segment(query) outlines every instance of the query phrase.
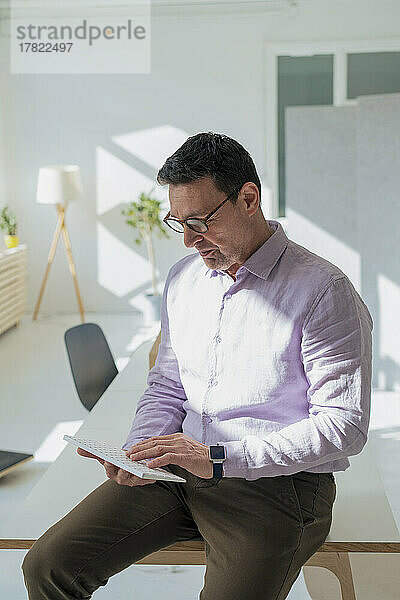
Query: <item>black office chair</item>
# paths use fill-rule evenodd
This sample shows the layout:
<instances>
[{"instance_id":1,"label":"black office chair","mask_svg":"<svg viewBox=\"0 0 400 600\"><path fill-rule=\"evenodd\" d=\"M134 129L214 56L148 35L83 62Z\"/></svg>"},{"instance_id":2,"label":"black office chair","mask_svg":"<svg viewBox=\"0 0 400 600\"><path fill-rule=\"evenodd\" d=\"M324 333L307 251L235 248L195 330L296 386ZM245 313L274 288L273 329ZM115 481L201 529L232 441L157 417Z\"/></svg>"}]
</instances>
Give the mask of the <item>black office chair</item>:
<instances>
[{"instance_id":1,"label":"black office chair","mask_svg":"<svg viewBox=\"0 0 400 600\"><path fill-rule=\"evenodd\" d=\"M108 344L103 332L97 324L91 323L84 323L67 330L64 335L65 342L75 386L80 400L87 410L91 410L118 373L116 365Z\"/></svg>"},{"instance_id":2,"label":"black office chair","mask_svg":"<svg viewBox=\"0 0 400 600\"><path fill-rule=\"evenodd\" d=\"M69 329L65 332L64 337L72 373L77 391L82 404L90 411L118 373L115 363L106 339L100 327L93 323L84 323ZM193 538L193 541L204 541L200 535Z\"/></svg>"}]
</instances>

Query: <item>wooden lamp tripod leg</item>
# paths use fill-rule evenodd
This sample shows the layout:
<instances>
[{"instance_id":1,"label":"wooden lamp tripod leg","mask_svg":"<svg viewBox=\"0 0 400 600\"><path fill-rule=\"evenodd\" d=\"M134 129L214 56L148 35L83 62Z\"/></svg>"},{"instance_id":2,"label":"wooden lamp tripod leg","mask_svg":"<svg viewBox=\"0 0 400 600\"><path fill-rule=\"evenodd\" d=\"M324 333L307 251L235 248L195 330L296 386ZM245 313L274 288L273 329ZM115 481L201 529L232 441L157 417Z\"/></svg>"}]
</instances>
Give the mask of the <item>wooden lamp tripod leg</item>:
<instances>
[{"instance_id":1,"label":"wooden lamp tripod leg","mask_svg":"<svg viewBox=\"0 0 400 600\"><path fill-rule=\"evenodd\" d=\"M49 273L54 257L59 237L62 229L64 217L64 212L60 209L60 205L57 205L58 217L57 225L54 234L48 257L48 261L45 273L40 290L39 296L36 304L33 316L33 320L36 320L38 314L44 291Z\"/></svg>"},{"instance_id":2,"label":"wooden lamp tripod leg","mask_svg":"<svg viewBox=\"0 0 400 600\"><path fill-rule=\"evenodd\" d=\"M76 275L76 270L75 265L73 259L71 245L69 235L66 227L64 218L63 217L62 226L62 232L64 244L66 249L70 272L73 278L74 285L79 307L81 318L82 323L84 323L84 310L79 288Z\"/></svg>"}]
</instances>

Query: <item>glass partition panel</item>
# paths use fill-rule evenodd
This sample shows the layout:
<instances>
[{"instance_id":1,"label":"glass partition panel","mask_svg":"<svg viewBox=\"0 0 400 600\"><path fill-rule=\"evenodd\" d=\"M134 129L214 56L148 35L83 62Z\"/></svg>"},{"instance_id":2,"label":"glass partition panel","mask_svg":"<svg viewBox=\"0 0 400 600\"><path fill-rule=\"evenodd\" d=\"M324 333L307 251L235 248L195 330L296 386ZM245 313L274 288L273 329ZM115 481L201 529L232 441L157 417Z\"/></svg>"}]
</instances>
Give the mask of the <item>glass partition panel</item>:
<instances>
[{"instance_id":1,"label":"glass partition panel","mask_svg":"<svg viewBox=\"0 0 400 600\"><path fill-rule=\"evenodd\" d=\"M400 52L376 52L374 53L360 53L348 54L347 65L347 95L348 99L353 99L362 95L379 94L400 92Z\"/></svg>"},{"instance_id":2,"label":"glass partition panel","mask_svg":"<svg viewBox=\"0 0 400 600\"><path fill-rule=\"evenodd\" d=\"M290 106L327 105L333 104L333 55L294 56L278 56L278 148L279 216L285 216L285 107Z\"/></svg>"}]
</instances>

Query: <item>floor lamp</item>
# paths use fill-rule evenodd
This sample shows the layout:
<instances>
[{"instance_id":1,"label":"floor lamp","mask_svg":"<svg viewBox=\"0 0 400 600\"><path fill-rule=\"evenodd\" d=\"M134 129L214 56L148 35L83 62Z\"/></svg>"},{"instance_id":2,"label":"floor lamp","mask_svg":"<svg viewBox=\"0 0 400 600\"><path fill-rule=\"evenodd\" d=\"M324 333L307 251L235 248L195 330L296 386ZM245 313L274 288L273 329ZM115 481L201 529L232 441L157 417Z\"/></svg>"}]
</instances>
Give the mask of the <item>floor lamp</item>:
<instances>
[{"instance_id":1,"label":"floor lamp","mask_svg":"<svg viewBox=\"0 0 400 600\"><path fill-rule=\"evenodd\" d=\"M73 280L82 322L84 322L84 311L76 275L76 270L73 258L70 240L65 222L65 212L70 201L78 200L82 194L82 185L79 166L74 165L58 165L54 166L48 166L40 168L38 180L37 195L36 199L38 203L55 205L58 215L58 219L48 257L48 262L33 315L33 320L36 320L39 310L49 273L54 257L59 238L61 233L65 246L70 272Z\"/></svg>"}]
</instances>

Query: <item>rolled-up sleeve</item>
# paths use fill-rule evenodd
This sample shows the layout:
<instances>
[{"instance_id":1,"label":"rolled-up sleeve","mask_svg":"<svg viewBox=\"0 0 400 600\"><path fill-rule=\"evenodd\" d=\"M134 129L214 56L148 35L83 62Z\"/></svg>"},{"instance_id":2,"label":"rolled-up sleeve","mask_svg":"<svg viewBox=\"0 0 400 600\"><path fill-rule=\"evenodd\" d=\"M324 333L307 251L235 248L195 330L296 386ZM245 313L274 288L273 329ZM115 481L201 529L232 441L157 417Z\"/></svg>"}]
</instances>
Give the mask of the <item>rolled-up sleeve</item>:
<instances>
[{"instance_id":1,"label":"rolled-up sleeve","mask_svg":"<svg viewBox=\"0 0 400 600\"><path fill-rule=\"evenodd\" d=\"M134 444L149 437L182 432L182 423L185 416L185 412L182 405L186 398L186 394L181 382L177 360L174 352L171 346L167 308L167 298L169 283L172 275L173 267L169 273L165 285L162 299L161 314L161 340L156 360L154 366L149 372L147 380L147 389L138 401L137 407L130 432L122 449L128 449Z\"/></svg>"},{"instance_id":2,"label":"rolled-up sleeve","mask_svg":"<svg viewBox=\"0 0 400 600\"><path fill-rule=\"evenodd\" d=\"M224 476L249 476L255 478L285 473L290 474L359 453L366 442L370 416L371 383L372 371L372 318L366 306L347 277L340 277L330 282L315 300L303 324L301 350L304 372L309 384L307 395L310 416L263 437L247 436L242 440L227 442L227 459L224 464Z\"/></svg>"}]
</instances>

